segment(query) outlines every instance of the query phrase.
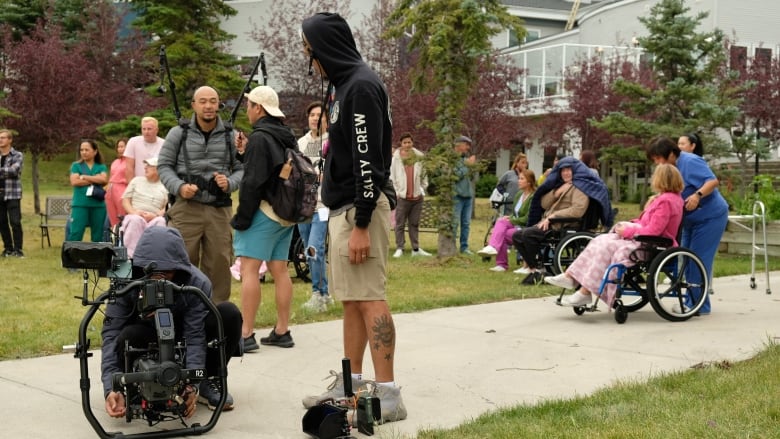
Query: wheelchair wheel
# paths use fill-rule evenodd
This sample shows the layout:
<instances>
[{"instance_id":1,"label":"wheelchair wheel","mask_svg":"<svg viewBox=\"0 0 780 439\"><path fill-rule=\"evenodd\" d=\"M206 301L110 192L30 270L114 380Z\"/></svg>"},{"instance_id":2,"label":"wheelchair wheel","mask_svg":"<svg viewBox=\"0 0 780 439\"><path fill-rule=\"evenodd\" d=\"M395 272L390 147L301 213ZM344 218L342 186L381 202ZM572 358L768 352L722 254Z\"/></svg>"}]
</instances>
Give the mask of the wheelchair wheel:
<instances>
[{"instance_id":1,"label":"wheelchair wheel","mask_svg":"<svg viewBox=\"0 0 780 439\"><path fill-rule=\"evenodd\" d=\"M648 298L656 313L665 319L671 321L685 321L697 314L707 297L708 285L708 275L703 263L696 254L686 248L678 247L664 250L653 259L648 270L647 285Z\"/></svg>"},{"instance_id":2,"label":"wheelchair wheel","mask_svg":"<svg viewBox=\"0 0 780 439\"><path fill-rule=\"evenodd\" d=\"M617 323L621 324L625 323L628 317L628 311L620 299L617 299L614 304L614 318Z\"/></svg>"},{"instance_id":3,"label":"wheelchair wheel","mask_svg":"<svg viewBox=\"0 0 780 439\"><path fill-rule=\"evenodd\" d=\"M648 303L647 286L646 277L640 268L636 266L628 268L624 276L622 285L620 286L621 292L620 298L623 309L627 312L634 312L642 308ZM612 306L617 309L615 305Z\"/></svg>"},{"instance_id":4,"label":"wheelchair wheel","mask_svg":"<svg viewBox=\"0 0 780 439\"><path fill-rule=\"evenodd\" d=\"M294 271L290 273L291 277L296 277L300 279L304 282L311 282L310 274L303 241L296 227L294 227L293 237L291 243L288 256L288 267Z\"/></svg>"},{"instance_id":5,"label":"wheelchair wheel","mask_svg":"<svg viewBox=\"0 0 780 439\"><path fill-rule=\"evenodd\" d=\"M588 232L578 232L566 236L558 242L554 252L553 261L550 267L555 275L562 274L574 260L585 248L595 235Z\"/></svg>"}]
</instances>

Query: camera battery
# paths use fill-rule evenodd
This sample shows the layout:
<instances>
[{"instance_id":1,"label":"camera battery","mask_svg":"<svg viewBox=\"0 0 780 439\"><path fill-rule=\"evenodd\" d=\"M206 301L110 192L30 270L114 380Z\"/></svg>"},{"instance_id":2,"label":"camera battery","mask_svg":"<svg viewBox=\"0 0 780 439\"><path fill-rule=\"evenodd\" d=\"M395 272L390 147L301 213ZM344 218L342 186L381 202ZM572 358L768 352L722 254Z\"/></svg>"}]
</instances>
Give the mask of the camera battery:
<instances>
[{"instance_id":1,"label":"camera battery","mask_svg":"<svg viewBox=\"0 0 780 439\"><path fill-rule=\"evenodd\" d=\"M380 401L378 397L370 396L362 396L358 398L357 409L358 431L366 435L370 436L374 434L374 425L381 421L381 412Z\"/></svg>"}]
</instances>

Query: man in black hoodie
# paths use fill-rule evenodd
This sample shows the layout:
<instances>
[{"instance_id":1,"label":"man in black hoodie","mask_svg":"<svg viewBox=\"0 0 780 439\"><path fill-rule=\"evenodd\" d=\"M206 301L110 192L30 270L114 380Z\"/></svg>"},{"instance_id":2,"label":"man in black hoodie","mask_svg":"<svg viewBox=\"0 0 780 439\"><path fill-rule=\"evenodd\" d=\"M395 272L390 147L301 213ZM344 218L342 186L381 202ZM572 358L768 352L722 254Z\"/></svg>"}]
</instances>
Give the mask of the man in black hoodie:
<instances>
[{"instance_id":1,"label":"man in black hoodie","mask_svg":"<svg viewBox=\"0 0 780 439\"><path fill-rule=\"evenodd\" d=\"M382 82L363 60L357 49L350 27L339 14L320 13L304 20L302 27L303 47L312 68L330 82L331 95L327 107L329 122L329 148L325 160L322 183L322 201L331 209L329 218L330 250L330 291L335 298L343 302L344 355L350 359L353 388L359 392L367 387L362 375L363 357L366 345L370 345L375 377L373 394L380 399L382 422L402 420L408 416L394 379L394 362L396 334L385 291L389 242L389 217L394 194L386 195L385 190L389 185L392 143L392 130L388 95ZM328 398L344 397L344 377L338 374L334 385L324 394L304 398L303 405L308 408Z\"/></svg>"}]
</instances>

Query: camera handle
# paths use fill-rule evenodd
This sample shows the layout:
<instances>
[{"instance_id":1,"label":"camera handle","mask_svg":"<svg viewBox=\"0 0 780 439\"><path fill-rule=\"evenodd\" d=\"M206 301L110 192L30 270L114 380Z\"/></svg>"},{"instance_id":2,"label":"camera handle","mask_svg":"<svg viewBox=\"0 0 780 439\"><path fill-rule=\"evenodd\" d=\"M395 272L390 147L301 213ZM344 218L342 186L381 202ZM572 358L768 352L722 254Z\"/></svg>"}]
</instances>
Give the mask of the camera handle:
<instances>
[{"instance_id":1,"label":"camera handle","mask_svg":"<svg viewBox=\"0 0 780 439\"><path fill-rule=\"evenodd\" d=\"M206 304L217 320L217 341L208 342L209 349L215 346L219 349L220 367L217 377L221 382L223 391L219 401L208 422L204 426L197 423L185 428L124 435L120 432L106 432L92 410L89 394L91 386L88 361L93 354L89 351L90 341L87 337L87 331L91 322L101 305L105 304L111 298L121 297L143 287L148 280L136 280L129 283L116 292L112 291L104 292L94 301L87 301L88 308L79 326L79 334L74 357L80 360L80 387L82 398L82 405L85 416L100 438L104 439L125 438L131 439L140 438L163 438L201 435L213 429L221 414L228 396L226 356L224 342L225 338L222 319L216 307L201 289L189 286L178 286L169 281L170 286L176 294L193 294ZM86 292L88 275L85 269L85 296Z\"/></svg>"}]
</instances>

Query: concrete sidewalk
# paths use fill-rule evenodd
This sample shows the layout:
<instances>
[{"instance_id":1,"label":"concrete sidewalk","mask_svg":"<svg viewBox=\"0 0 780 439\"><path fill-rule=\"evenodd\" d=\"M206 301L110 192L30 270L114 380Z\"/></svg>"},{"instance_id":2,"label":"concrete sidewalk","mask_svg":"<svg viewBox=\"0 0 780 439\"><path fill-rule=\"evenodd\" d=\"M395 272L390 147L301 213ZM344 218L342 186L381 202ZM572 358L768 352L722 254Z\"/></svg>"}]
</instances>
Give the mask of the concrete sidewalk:
<instances>
[{"instance_id":1,"label":"concrete sidewalk","mask_svg":"<svg viewBox=\"0 0 780 439\"><path fill-rule=\"evenodd\" d=\"M780 335L780 294L766 295L763 275L756 290L749 289L749 275L715 279L712 315L674 324L660 318L650 306L630 315L625 325L616 324L611 314L603 312L575 316L571 309L554 306L554 297L442 309L394 316L398 333L396 374L409 414L408 420L377 426L375 436L381 438L413 437L420 428L453 427L491 410L523 403L532 404L548 399L586 395L617 380L643 379L665 372L684 369L700 362L747 359ZM224 413L208 436L223 439L264 438L305 438L300 423L305 412L300 401L303 396L323 392L329 369L339 370L342 353L340 320L291 327L297 345L291 349L266 347L229 363L229 386L237 407ZM4 437L17 438L71 437L78 438L97 437L82 411L79 386L79 361L69 354L0 363L0 405ZM98 351L90 362L92 408L106 431L132 433L151 431L142 421L125 422L104 416ZM200 405L197 417L202 424L207 422L211 413ZM364 369L371 378L371 365L367 363ZM365 437L354 429L353 437ZM174 422L166 427L179 428Z\"/></svg>"}]
</instances>

